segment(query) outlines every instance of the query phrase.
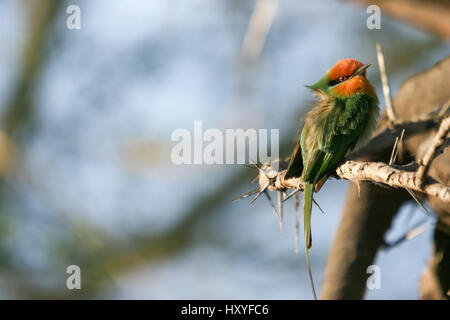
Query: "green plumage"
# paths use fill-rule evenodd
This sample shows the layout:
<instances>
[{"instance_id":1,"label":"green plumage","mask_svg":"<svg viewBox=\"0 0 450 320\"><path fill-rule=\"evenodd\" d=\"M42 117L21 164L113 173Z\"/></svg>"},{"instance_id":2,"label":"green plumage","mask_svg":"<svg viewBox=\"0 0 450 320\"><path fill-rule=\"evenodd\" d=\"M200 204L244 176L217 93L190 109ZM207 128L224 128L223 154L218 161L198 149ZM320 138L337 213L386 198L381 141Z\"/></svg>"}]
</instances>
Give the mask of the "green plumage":
<instances>
[{"instance_id":1,"label":"green plumage","mask_svg":"<svg viewBox=\"0 0 450 320\"><path fill-rule=\"evenodd\" d=\"M313 186L321 179L334 172L347 153L367 141L376 124L378 112L377 99L365 93L359 93L346 98L341 98L320 94L321 99L311 111L307 113L305 123L300 139L295 148L285 177L288 178L301 176L305 183L309 183ZM308 202L312 200L307 198L305 190L305 209L310 209ZM304 211L305 219L309 221L310 210ZM311 243L310 238L307 242L309 248ZM305 229L309 228L309 223L306 223Z\"/></svg>"},{"instance_id":2,"label":"green plumage","mask_svg":"<svg viewBox=\"0 0 450 320\"><path fill-rule=\"evenodd\" d=\"M301 177L305 183L304 192L304 231L308 268L312 282L308 251L312 244L311 229L311 220L312 198L314 189L319 180L324 179L333 172L342 161L347 153L363 145L370 137L376 124L378 115L378 98L365 93L359 93L346 97L334 96L321 89L313 88L320 99L312 110L307 113L301 136L292 154L285 178Z\"/></svg>"}]
</instances>

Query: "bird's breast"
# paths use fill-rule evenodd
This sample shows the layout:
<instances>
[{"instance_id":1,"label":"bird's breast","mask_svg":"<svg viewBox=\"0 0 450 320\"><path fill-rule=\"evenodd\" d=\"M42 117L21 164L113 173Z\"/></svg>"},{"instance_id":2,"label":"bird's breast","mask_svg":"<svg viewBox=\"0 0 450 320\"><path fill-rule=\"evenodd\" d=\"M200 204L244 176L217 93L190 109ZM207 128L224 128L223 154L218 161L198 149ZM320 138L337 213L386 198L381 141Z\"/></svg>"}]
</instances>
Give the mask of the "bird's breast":
<instances>
[{"instance_id":1,"label":"bird's breast","mask_svg":"<svg viewBox=\"0 0 450 320\"><path fill-rule=\"evenodd\" d=\"M348 97L360 93L365 93L377 98L376 93L374 87L370 83L363 75L358 75L336 86L332 89L334 94L341 97Z\"/></svg>"}]
</instances>

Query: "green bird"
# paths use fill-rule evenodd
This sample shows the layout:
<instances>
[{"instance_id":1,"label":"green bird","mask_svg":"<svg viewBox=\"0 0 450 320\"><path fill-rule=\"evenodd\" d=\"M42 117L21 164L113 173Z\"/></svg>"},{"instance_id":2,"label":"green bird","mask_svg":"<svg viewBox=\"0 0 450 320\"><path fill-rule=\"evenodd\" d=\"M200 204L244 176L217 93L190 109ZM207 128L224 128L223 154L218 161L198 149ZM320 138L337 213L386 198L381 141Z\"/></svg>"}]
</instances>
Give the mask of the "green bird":
<instances>
[{"instance_id":1,"label":"green bird","mask_svg":"<svg viewBox=\"0 0 450 320\"><path fill-rule=\"evenodd\" d=\"M377 122L379 114L378 99L374 88L366 78L366 70L371 64L364 64L354 59L345 59L338 62L314 85L308 86L318 98L316 105L305 115L305 123L300 138L295 147L289 163L285 178L301 177L304 182L304 231L307 265L314 296L316 300L316 295L313 282L308 252L312 245L311 228L311 215L313 191L318 191L329 175L333 173L344 158L347 153L361 147L369 140Z\"/></svg>"}]
</instances>

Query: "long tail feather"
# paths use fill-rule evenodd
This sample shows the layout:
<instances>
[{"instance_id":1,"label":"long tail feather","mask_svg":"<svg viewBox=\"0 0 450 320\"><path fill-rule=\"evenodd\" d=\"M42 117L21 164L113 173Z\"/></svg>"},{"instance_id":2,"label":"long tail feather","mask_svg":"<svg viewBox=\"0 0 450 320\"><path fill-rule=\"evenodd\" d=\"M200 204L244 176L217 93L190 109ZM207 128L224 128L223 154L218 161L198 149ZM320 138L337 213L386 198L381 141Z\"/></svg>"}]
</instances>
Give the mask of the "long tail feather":
<instances>
[{"instance_id":1,"label":"long tail feather","mask_svg":"<svg viewBox=\"0 0 450 320\"><path fill-rule=\"evenodd\" d=\"M309 250L310 249L306 248L306 256L308 271L311 285L313 294L315 300L317 300L317 298L314 283L313 279L312 274L310 263L309 256Z\"/></svg>"},{"instance_id":2,"label":"long tail feather","mask_svg":"<svg viewBox=\"0 0 450 320\"><path fill-rule=\"evenodd\" d=\"M314 184L310 183L306 183L304 189L304 227L305 247L307 264L309 276L313 293L314 299L318 300L317 299L312 274L309 257L309 250L312 245L311 226L311 222L312 198L313 194Z\"/></svg>"},{"instance_id":3,"label":"long tail feather","mask_svg":"<svg viewBox=\"0 0 450 320\"><path fill-rule=\"evenodd\" d=\"M304 190L304 228L305 244L307 249L311 248L312 244L311 229L311 221L312 199L312 194L314 185L310 183L305 183Z\"/></svg>"}]
</instances>

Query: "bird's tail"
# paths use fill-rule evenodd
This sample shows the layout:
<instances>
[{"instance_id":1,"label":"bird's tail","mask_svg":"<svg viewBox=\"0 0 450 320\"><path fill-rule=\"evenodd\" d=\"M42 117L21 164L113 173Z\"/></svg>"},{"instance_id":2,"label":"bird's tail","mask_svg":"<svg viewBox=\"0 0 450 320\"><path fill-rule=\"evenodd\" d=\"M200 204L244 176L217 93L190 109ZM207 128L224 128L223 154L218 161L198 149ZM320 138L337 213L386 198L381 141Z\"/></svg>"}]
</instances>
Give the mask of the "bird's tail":
<instances>
[{"instance_id":1,"label":"bird's tail","mask_svg":"<svg viewBox=\"0 0 450 320\"><path fill-rule=\"evenodd\" d=\"M317 300L312 274L309 257L309 250L312 246L311 225L311 220L312 200L313 194L314 184L310 183L305 183L304 190L304 230L305 244L306 256L308 271L313 293L315 299Z\"/></svg>"},{"instance_id":2,"label":"bird's tail","mask_svg":"<svg viewBox=\"0 0 450 320\"><path fill-rule=\"evenodd\" d=\"M311 248L312 244L311 227L311 220L312 200L313 194L314 184L306 182L304 188L304 233L306 249L307 249Z\"/></svg>"}]
</instances>

